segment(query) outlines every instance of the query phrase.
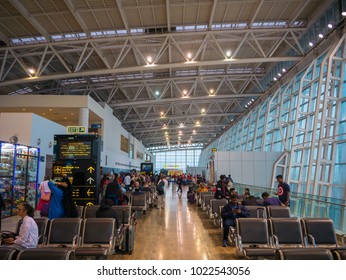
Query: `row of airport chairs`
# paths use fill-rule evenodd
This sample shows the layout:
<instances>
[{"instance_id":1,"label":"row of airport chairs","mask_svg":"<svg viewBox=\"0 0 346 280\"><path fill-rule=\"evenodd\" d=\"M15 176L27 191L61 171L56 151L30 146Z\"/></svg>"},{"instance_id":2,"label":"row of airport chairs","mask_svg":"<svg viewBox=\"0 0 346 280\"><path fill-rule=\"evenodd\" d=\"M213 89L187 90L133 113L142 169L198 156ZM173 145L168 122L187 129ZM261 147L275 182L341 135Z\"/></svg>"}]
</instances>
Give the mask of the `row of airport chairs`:
<instances>
[{"instance_id":1,"label":"row of airport chairs","mask_svg":"<svg viewBox=\"0 0 346 280\"><path fill-rule=\"evenodd\" d=\"M39 248L36 248L31 250L39 249L43 252L46 252L50 250L57 251L64 249L68 249L73 250L73 255L81 257L99 257L113 254L117 243L118 234L114 218L89 218L84 220L80 218L61 218L53 219L50 221L46 218L35 218L39 230L40 240Z\"/></svg>"},{"instance_id":2,"label":"row of airport chairs","mask_svg":"<svg viewBox=\"0 0 346 280\"><path fill-rule=\"evenodd\" d=\"M311 253L315 249L322 249L333 250L339 254L341 258L345 256L345 236L342 236L342 246L338 244L334 227L333 220L321 218L272 218L268 219L264 218L240 218L236 220L236 234L235 238L236 254L247 258L275 258L278 249L310 249Z\"/></svg>"},{"instance_id":3,"label":"row of airport chairs","mask_svg":"<svg viewBox=\"0 0 346 280\"><path fill-rule=\"evenodd\" d=\"M25 249L19 251L10 247L0 247L0 260L75 260L75 253L73 249L67 248L58 248L60 249L52 248L43 248Z\"/></svg>"}]
</instances>

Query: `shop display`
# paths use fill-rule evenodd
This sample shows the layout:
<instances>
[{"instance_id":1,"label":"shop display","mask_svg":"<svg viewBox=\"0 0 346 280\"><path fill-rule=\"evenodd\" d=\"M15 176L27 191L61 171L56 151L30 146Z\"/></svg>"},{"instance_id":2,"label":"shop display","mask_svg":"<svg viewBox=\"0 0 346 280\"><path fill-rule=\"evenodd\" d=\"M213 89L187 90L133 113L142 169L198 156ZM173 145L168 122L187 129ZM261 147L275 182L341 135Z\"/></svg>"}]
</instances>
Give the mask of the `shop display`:
<instances>
[{"instance_id":1,"label":"shop display","mask_svg":"<svg viewBox=\"0 0 346 280\"><path fill-rule=\"evenodd\" d=\"M38 171L39 153L39 149L22 145L9 143L0 141L0 195L2 195L6 208L2 215L6 216L15 215L17 206L20 202L25 201L29 202L34 208L36 203Z\"/></svg>"}]
</instances>

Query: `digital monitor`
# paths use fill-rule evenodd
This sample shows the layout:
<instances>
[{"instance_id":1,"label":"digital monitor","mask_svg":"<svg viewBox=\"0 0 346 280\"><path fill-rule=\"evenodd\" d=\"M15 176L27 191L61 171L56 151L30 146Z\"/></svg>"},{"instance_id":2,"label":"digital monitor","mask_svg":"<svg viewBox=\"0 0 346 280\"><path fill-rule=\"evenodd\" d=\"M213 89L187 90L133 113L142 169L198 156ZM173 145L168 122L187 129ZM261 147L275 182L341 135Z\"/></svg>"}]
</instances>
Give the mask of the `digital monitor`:
<instances>
[{"instance_id":1,"label":"digital monitor","mask_svg":"<svg viewBox=\"0 0 346 280\"><path fill-rule=\"evenodd\" d=\"M91 159L92 151L92 141L82 141L61 140L63 141L59 141L59 158L60 160L71 159Z\"/></svg>"}]
</instances>

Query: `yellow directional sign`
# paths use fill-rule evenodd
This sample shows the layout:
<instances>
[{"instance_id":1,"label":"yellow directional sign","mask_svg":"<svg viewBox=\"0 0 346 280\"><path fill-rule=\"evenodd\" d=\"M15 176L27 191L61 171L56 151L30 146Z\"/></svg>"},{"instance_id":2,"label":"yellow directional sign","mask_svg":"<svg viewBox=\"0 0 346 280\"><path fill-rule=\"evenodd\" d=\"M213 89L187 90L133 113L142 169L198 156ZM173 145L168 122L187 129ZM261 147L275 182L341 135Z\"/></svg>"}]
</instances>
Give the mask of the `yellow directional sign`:
<instances>
[{"instance_id":1,"label":"yellow directional sign","mask_svg":"<svg viewBox=\"0 0 346 280\"><path fill-rule=\"evenodd\" d=\"M87 205L85 206L91 206L95 205L91 202L89 202L85 204Z\"/></svg>"},{"instance_id":2,"label":"yellow directional sign","mask_svg":"<svg viewBox=\"0 0 346 280\"><path fill-rule=\"evenodd\" d=\"M61 174L62 168L61 166L54 166L54 172L53 170L54 174Z\"/></svg>"},{"instance_id":3,"label":"yellow directional sign","mask_svg":"<svg viewBox=\"0 0 346 280\"><path fill-rule=\"evenodd\" d=\"M87 191L87 194L89 197L93 195L94 193L94 191L89 188Z\"/></svg>"},{"instance_id":4,"label":"yellow directional sign","mask_svg":"<svg viewBox=\"0 0 346 280\"><path fill-rule=\"evenodd\" d=\"M96 169L91 166L88 168L86 169L91 173Z\"/></svg>"}]
</instances>

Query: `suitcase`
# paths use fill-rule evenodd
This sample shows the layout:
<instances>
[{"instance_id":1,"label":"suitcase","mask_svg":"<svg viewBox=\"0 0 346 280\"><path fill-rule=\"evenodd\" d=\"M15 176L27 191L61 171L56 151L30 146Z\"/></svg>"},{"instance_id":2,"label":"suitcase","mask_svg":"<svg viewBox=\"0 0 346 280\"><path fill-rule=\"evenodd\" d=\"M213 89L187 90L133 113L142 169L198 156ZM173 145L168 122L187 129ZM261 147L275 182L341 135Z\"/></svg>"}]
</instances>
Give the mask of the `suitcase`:
<instances>
[{"instance_id":1,"label":"suitcase","mask_svg":"<svg viewBox=\"0 0 346 280\"><path fill-rule=\"evenodd\" d=\"M119 250L123 253L132 253L132 252L134 249L134 240L135 230L134 226L130 225L130 226L127 225L122 228L122 232L121 233L122 237L121 241L119 245Z\"/></svg>"},{"instance_id":2,"label":"suitcase","mask_svg":"<svg viewBox=\"0 0 346 280\"><path fill-rule=\"evenodd\" d=\"M134 249L134 241L135 229L133 225L126 225L125 216L125 210L123 210L123 225L121 229L120 235L121 237L119 246L119 250L123 253L128 253L126 252L132 253L132 252Z\"/></svg>"}]
</instances>

